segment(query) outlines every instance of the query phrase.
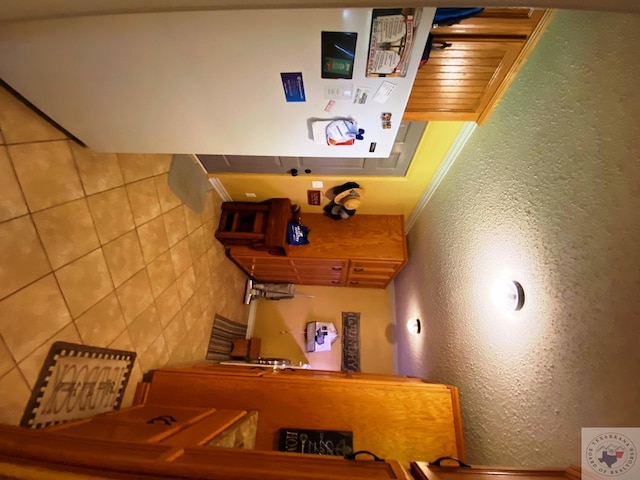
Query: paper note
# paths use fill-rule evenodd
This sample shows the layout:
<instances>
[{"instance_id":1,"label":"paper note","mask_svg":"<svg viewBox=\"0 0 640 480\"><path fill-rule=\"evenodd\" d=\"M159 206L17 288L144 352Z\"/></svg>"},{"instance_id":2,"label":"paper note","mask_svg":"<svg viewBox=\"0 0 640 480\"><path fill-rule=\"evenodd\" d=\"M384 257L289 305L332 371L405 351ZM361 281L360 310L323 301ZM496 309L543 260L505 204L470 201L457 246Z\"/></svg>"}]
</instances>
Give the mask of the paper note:
<instances>
[{"instance_id":1,"label":"paper note","mask_svg":"<svg viewBox=\"0 0 640 480\"><path fill-rule=\"evenodd\" d=\"M396 85L392 83L387 81L383 81L382 85L378 89L374 95L373 100L379 103L385 103L395 89Z\"/></svg>"}]
</instances>

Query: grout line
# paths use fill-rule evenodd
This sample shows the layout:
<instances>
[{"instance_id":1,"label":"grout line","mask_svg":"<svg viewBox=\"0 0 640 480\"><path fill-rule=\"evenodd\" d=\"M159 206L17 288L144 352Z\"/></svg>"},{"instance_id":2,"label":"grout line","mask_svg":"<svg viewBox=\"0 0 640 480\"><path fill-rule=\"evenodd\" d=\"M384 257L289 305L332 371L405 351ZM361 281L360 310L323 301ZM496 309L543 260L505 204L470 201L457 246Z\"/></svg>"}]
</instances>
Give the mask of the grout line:
<instances>
[{"instance_id":1,"label":"grout line","mask_svg":"<svg viewBox=\"0 0 640 480\"><path fill-rule=\"evenodd\" d=\"M14 161L8 148L5 145L6 154L14 177L19 188L21 197L27 210L27 214L30 214L30 209L26 197L25 193L24 193L22 184L19 179L17 172L15 168Z\"/></svg>"}]
</instances>

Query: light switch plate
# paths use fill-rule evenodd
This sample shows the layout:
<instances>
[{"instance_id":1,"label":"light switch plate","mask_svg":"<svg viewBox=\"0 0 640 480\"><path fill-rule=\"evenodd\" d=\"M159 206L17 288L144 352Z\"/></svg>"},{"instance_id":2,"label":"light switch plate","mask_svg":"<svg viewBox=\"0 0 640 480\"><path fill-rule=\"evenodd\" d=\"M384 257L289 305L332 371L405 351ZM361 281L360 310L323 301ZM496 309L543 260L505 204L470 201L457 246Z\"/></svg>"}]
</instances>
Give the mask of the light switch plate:
<instances>
[{"instance_id":1,"label":"light switch plate","mask_svg":"<svg viewBox=\"0 0 640 480\"><path fill-rule=\"evenodd\" d=\"M316 189L321 188L323 188L323 181L312 181L312 188Z\"/></svg>"}]
</instances>

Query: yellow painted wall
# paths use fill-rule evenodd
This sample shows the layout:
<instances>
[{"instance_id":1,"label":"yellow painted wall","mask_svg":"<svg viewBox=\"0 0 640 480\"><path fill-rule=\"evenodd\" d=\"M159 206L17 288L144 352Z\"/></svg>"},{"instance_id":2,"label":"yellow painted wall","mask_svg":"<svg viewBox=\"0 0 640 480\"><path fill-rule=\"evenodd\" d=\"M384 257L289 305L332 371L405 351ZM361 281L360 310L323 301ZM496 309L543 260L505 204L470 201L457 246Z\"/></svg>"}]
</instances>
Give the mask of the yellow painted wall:
<instances>
[{"instance_id":1,"label":"yellow painted wall","mask_svg":"<svg viewBox=\"0 0 640 480\"><path fill-rule=\"evenodd\" d=\"M287 197L302 207L303 212L322 212L322 207L306 205L306 193L311 187L311 180L320 180L324 182L324 191L348 181L356 181L366 189L366 197L357 213L370 214L402 214L408 217L432 178L464 122L429 122L413 160L405 177L388 177L364 176L356 178L352 176L304 175L293 177L287 174L219 174L211 175L219 179L234 201L260 201L276 197ZM248 199L245 195L245 191L257 194L255 199ZM323 205L329 201L324 198Z\"/></svg>"},{"instance_id":2,"label":"yellow painted wall","mask_svg":"<svg viewBox=\"0 0 640 480\"><path fill-rule=\"evenodd\" d=\"M265 357L284 357L296 362L310 363L312 368L326 370L341 370L341 349L342 311L360 312L361 370L367 373L394 374L394 355L395 331L391 321L389 290L339 287L296 286L297 297L286 300L257 300L256 321L253 336L262 340L261 355ZM313 321L333 322L338 330L339 335L330 352L319 352L305 353L305 334L306 324Z\"/></svg>"}]
</instances>

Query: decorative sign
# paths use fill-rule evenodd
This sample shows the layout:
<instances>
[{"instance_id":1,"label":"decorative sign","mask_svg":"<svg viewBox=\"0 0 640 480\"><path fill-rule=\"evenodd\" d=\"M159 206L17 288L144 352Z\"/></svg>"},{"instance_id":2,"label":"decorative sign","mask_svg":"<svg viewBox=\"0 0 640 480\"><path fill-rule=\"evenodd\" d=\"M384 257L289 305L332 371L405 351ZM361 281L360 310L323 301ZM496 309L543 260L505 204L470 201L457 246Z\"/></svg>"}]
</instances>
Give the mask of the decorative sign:
<instances>
[{"instance_id":1,"label":"decorative sign","mask_svg":"<svg viewBox=\"0 0 640 480\"><path fill-rule=\"evenodd\" d=\"M321 203L321 192L316 190L307 190L307 194L308 202L309 205L320 205Z\"/></svg>"},{"instance_id":2,"label":"decorative sign","mask_svg":"<svg viewBox=\"0 0 640 480\"><path fill-rule=\"evenodd\" d=\"M279 450L285 452L313 454L319 455L344 456L353 453L353 433L345 431L315 430L293 429L280 429L280 439Z\"/></svg>"},{"instance_id":3,"label":"decorative sign","mask_svg":"<svg viewBox=\"0 0 640 480\"><path fill-rule=\"evenodd\" d=\"M366 73L366 77L377 77L394 76L405 77L407 72L410 57L413 45L414 32L419 23L422 10L413 8L406 8L402 9L374 9L372 16L371 33L369 49L369 54Z\"/></svg>"},{"instance_id":4,"label":"decorative sign","mask_svg":"<svg viewBox=\"0 0 640 480\"><path fill-rule=\"evenodd\" d=\"M357 33L353 32L321 32L322 67L321 74L322 78L343 79L351 79L353 76L353 71L357 38Z\"/></svg>"},{"instance_id":5,"label":"decorative sign","mask_svg":"<svg viewBox=\"0 0 640 480\"><path fill-rule=\"evenodd\" d=\"M350 372L360 372L360 313L352 312L342 312L342 360L341 371Z\"/></svg>"}]
</instances>

